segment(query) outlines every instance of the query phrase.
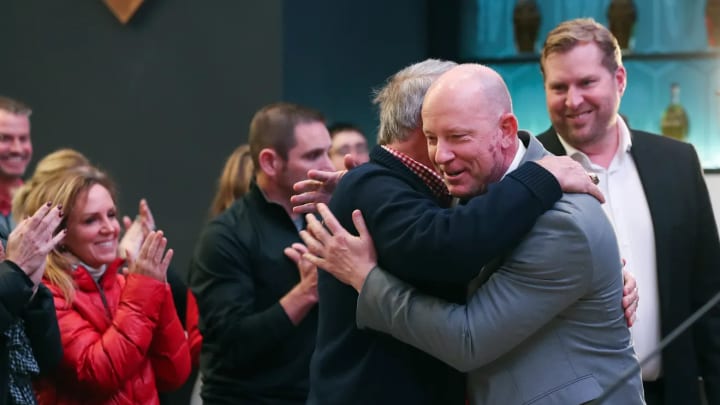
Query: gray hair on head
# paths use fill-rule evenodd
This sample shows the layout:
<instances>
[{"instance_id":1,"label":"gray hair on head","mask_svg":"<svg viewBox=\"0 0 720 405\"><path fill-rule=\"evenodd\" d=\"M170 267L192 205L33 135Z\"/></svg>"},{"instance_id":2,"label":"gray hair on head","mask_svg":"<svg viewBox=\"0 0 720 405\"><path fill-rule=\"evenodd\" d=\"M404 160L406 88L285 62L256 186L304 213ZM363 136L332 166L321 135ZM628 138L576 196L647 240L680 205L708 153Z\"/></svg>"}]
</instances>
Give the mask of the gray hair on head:
<instances>
[{"instance_id":1,"label":"gray hair on head","mask_svg":"<svg viewBox=\"0 0 720 405\"><path fill-rule=\"evenodd\" d=\"M432 59L427 60L409 66L401 70L390 77L382 88L376 91L373 103L379 105L380 125L378 136L378 143L383 145L398 141L406 141L413 131L421 128L421 111L425 93L433 82L441 75L457 65L455 62Z\"/></svg>"}]
</instances>

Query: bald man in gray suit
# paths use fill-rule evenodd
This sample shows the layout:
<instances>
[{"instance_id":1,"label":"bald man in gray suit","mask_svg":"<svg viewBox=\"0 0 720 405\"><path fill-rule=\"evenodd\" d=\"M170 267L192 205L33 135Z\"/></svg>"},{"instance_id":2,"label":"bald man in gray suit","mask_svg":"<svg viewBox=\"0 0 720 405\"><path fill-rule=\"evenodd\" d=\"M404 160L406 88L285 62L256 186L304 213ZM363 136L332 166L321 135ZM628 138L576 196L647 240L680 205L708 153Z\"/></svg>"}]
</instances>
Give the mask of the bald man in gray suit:
<instances>
[{"instance_id":1,"label":"bald man in gray suit","mask_svg":"<svg viewBox=\"0 0 720 405\"><path fill-rule=\"evenodd\" d=\"M585 194L566 194L553 208L541 216L529 234L513 250L481 270L477 282L480 286L465 305L454 304L426 295L375 266L370 239L362 223L355 222L361 237L347 235L329 215L323 215L332 237L312 218L308 227L318 239L307 244L312 252L323 254L317 264L360 291L357 308L357 326L388 333L400 340L416 347L469 374L469 390L473 404L578 404L594 400L615 383L622 372L638 364L620 304L622 297L622 267L614 232L598 201ZM487 187L524 162L539 159L548 153L532 136L519 130L507 88L497 72L480 65L460 65L441 76L429 89L423 105L422 117L430 155L453 195L468 198L484 193ZM639 367L607 400L613 404L644 404ZM330 243L329 239L338 237L346 242Z\"/></svg>"}]
</instances>

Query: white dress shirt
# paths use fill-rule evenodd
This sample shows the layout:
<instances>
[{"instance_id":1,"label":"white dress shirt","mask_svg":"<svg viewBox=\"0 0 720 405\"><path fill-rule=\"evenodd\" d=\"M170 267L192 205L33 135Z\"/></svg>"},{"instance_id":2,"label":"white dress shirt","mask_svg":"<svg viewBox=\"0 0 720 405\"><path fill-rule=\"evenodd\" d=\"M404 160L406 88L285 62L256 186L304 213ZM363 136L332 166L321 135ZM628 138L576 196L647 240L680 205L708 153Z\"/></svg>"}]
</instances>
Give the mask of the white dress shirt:
<instances>
[{"instance_id":1,"label":"white dress shirt","mask_svg":"<svg viewBox=\"0 0 720 405\"><path fill-rule=\"evenodd\" d=\"M571 146L560 137L560 141L570 157L582 164L587 171L596 173L600 181L599 186L607 200L603 208L614 228L618 241L621 256L626 260L626 269L633 273L637 281L642 298L636 313L637 319L631 330L635 351L641 361L658 346L661 338L660 323L660 308L653 223L644 191L636 166L630 153L632 142L629 129L622 119L618 117L617 124L619 145L614 157L607 169L591 162L586 154ZM661 355L657 355L642 367L642 377L644 381L653 381L661 377Z\"/></svg>"}]
</instances>

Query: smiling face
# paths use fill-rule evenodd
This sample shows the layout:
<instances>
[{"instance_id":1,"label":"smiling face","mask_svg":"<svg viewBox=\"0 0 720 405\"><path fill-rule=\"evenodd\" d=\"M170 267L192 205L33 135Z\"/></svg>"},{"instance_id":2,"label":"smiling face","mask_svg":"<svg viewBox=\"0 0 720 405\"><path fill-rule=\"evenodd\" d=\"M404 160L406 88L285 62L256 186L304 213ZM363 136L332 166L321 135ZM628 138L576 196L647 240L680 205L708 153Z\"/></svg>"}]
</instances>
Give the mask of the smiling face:
<instances>
[{"instance_id":1,"label":"smiling face","mask_svg":"<svg viewBox=\"0 0 720 405\"><path fill-rule=\"evenodd\" d=\"M32 145L30 139L30 127L29 116L26 114L16 114L0 109L0 177L11 179L22 177L32 156Z\"/></svg>"},{"instance_id":2,"label":"smiling face","mask_svg":"<svg viewBox=\"0 0 720 405\"><path fill-rule=\"evenodd\" d=\"M117 216L115 204L109 191L103 186L99 184L94 184L85 192L79 194L73 209L68 218L67 227L68 231L64 241L66 248L80 260L90 266L95 267L110 263L117 257L118 239L120 228Z\"/></svg>"},{"instance_id":3,"label":"smiling face","mask_svg":"<svg viewBox=\"0 0 720 405\"><path fill-rule=\"evenodd\" d=\"M441 174L451 194L461 198L468 198L484 193L488 185L500 180L509 166L517 149L517 120L510 111L509 100L505 85L496 73L483 67L461 65L442 76L428 92L422 109L423 131L426 137L430 159Z\"/></svg>"},{"instance_id":4,"label":"smiling face","mask_svg":"<svg viewBox=\"0 0 720 405\"><path fill-rule=\"evenodd\" d=\"M546 102L551 121L558 134L574 147L583 150L600 143L616 134L615 128L620 100L626 84L626 70L621 66L611 73L602 63L603 54L594 42L586 42L577 45L569 51L552 53L548 55L544 62Z\"/></svg>"}]
</instances>

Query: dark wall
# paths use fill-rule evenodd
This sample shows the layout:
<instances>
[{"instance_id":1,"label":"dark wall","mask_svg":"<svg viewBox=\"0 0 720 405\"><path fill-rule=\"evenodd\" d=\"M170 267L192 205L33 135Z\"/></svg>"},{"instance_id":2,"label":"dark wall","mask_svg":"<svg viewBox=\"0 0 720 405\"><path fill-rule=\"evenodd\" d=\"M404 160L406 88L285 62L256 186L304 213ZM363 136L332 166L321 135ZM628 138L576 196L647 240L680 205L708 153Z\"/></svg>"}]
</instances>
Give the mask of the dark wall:
<instances>
[{"instance_id":1,"label":"dark wall","mask_svg":"<svg viewBox=\"0 0 720 405\"><path fill-rule=\"evenodd\" d=\"M38 0L2 0L0 16L0 93L24 100L33 107L32 132L36 160L56 148L71 147L79 150L111 173L119 185L121 212L135 215L139 198L147 197L160 227L164 229L177 252L175 266L184 270L214 191L215 183L225 159L236 145L245 142L249 120L256 108L282 97L282 1L190 0L147 0L127 26L121 25L101 1L83 2L50 2Z\"/></svg>"},{"instance_id":2,"label":"dark wall","mask_svg":"<svg viewBox=\"0 0 720 405\"><path fill-rule=\"evenodd\" d=\"M425 1L409 0L371 0L359 1L313 0L309 1L286 1L284 8L285 23L284 82L284 94L288 100L313 106L325 114L329 123L336 121L349 121L359 124L371 142L375 142L377 126L377 111L372 104L371 90L382 86L387 77L405 66L427 58L427 12Z\"/></svg>"},{"instance_id":3,"label":"dark wall","mask_svg":"<svg viewBox=\"0 0 720 405\"><path fill-rule=\"evenodd\" d=\"M76 148L113 175L120 188L120 212L135 215L139 198L147 197L160 227L165 230L176 253L175 267L184 271L201 228L224 160L238 144L245 142L250 116L262 105L283 99L313 106L325 113L329 121L344 120L357 122L374 142L378 116L371 103L371 90L400 68L427 57L427 13L424 1L408 0L329 1L147 0L127 26L120 24L101 1L65 3L36 0L0 0L0 56L0 93L24 100L33 107L32 134L36 159L60 147Z\"/></svg>"}]
</instances>

